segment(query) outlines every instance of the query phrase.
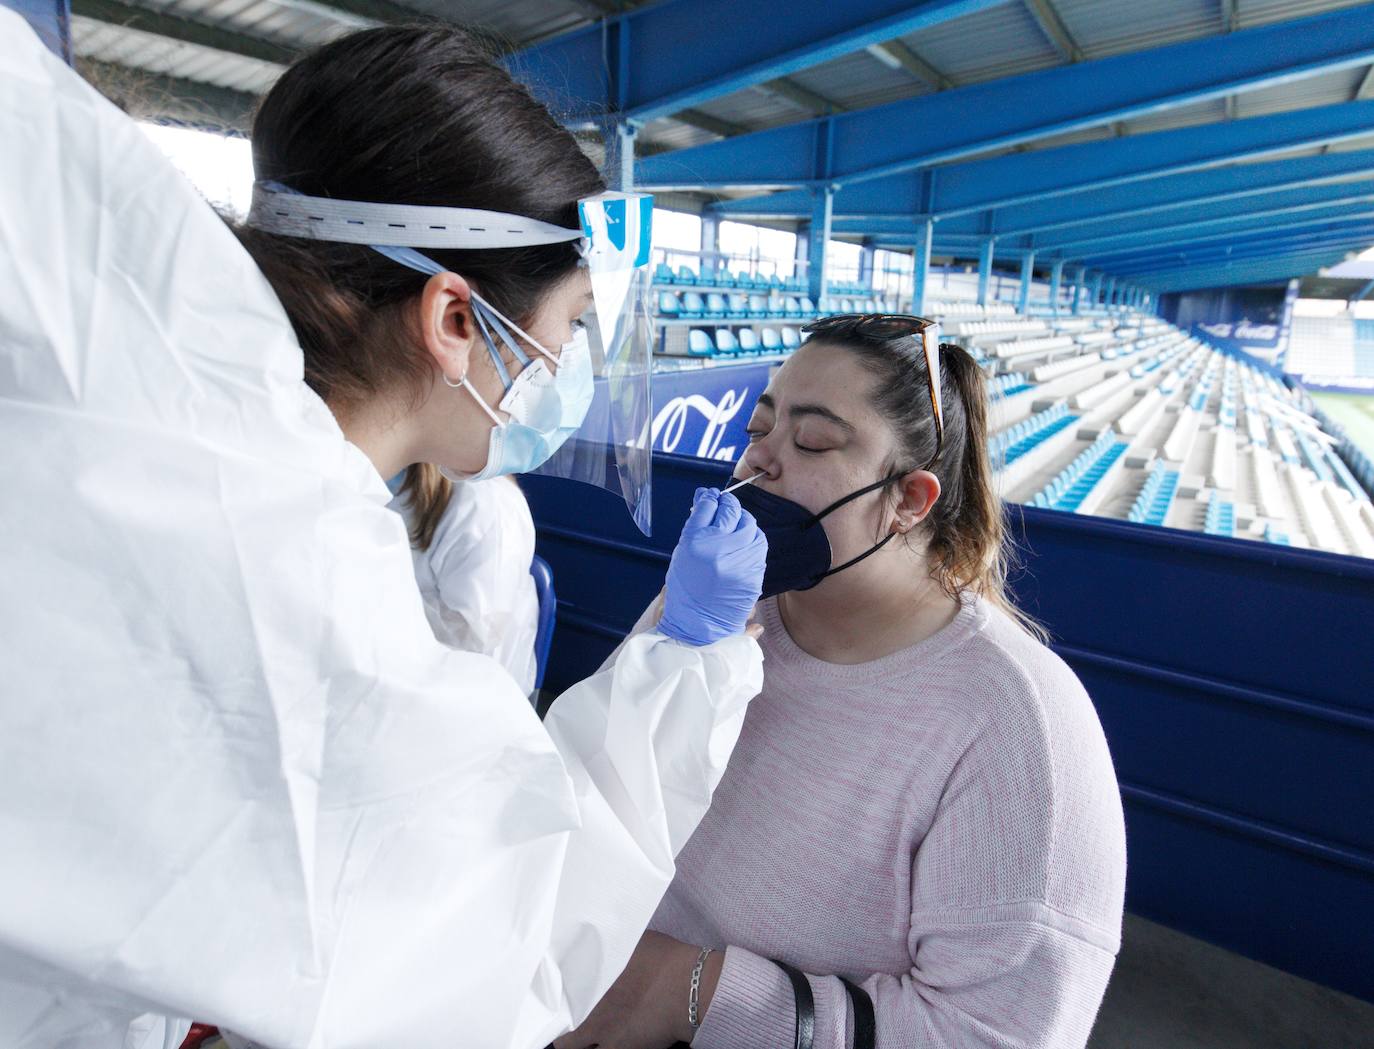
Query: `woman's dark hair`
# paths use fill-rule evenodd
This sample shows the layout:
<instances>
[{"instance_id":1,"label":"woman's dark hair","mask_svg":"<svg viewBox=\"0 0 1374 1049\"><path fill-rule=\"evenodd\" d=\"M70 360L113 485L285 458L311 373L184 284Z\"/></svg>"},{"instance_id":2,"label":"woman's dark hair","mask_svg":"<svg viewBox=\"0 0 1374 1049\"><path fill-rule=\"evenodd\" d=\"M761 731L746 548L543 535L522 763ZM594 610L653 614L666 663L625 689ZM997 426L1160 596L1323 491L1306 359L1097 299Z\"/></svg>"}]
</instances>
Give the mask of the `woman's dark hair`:
<instances>
[{"instance_id":1,"label":"woman's dark hair","mask_svg":"<svg viewBox=\"0 0 1374 1049\"><path fill-rule=\"evenodd\" d=\"M898 457L887 467L889 474L927 468L938 477L942 493L924 523L927 539L927 555L935 580L951 598L968 591L982 595L1012 616L1027 632L1044 641L1044 629L1012 603L1006 589L1009 554L1002 502L995 487L987 446L987 390L985 376L973 357L957 344L940 344L941 384L944 432L942 444L938 441L925 357L920 337L874 338L841 326L817 334L814 339L849 350L874 377L874 405L891 426L898 439Z\"/></svg>"},{"instance_id":2,"label":"woman's dark hair","mask_svg":"<svg viewBox=\"0 0 1374 1049\"><path fill-rule=\"evenodd\" d=\"M450 26L396 27L363 30L327 44L294 63L263 99L255 117L252 140L255 175L312 196L375 202L475 208L517 214L569 228L578 226L577 201L605 189L603 179L569 132L494 60L494 52L466 31ZM432 373L406 309L421 293L427 278L365 247L279 236L239 225L235 231L280 298L305 355L305 381L337 412L344 412L383 391L407 389L419 399ZM469 251L427 249L425 254L469 280L496 309L523 324L531 318L544 294L573 271L580 257L573 242L550 245ZM413 512L412 542L427 548L452 489L432 466L410 467L404 491Z\"/></svg>"}]
</instances>

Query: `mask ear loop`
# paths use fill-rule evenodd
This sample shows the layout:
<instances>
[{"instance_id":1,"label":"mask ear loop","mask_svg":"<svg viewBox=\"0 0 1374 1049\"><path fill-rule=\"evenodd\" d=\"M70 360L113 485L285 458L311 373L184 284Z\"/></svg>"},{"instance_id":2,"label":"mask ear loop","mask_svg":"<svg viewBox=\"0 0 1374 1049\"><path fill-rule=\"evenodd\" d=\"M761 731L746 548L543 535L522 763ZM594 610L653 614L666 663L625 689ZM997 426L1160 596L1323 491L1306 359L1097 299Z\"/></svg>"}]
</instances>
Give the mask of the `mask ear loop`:
<instances>
[{"instance_id":1,"label":"mask ear loop","mask_svg":"<svg viewBox=\"0 0 1374 1049\"><path fill-rule=\"evenodd\" d=\"M456 382L450 380L447 375L443 375L444 382L451 388L465 388L481 408L498 428L504 424L495 412L481 397L468 381L466 373Z\"/></svg>"},{"instance_id":2,"label":"mask ear loop","mask_svg":"<svg viewBox=\"0 0 1374 1049\"><path fill-rule=\"evenodd\" d=\"M850 502L871 492L882 488L903 476L903 473L895 473L870 485L849 494L836 501L812 517L803 528L808 528L819 523L822 518ZM879 551L899 533L893 531L865 552L840 565L829 569L818 577L818 581L853 566Z\"/></svg>"}]
</instances>

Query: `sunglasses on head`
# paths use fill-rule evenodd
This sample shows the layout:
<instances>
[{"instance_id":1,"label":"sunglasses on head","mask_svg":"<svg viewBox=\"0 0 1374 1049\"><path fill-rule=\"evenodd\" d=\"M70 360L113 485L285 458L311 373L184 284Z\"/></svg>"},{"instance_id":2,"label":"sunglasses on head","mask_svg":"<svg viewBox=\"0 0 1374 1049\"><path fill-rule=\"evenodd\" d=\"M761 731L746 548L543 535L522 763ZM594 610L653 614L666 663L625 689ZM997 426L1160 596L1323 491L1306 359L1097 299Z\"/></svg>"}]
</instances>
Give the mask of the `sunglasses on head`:
<instances>
[{"instance_id":1,"label":"sunglasses on head","mask_svg":"<svg viewBox=\"0 0 1374 1049\"><path fill-rule=\"evenodd\" d=\"M820 319L804 326L803 332L814 335L851 336L879 340L891 340L920 336L927 369L928 386L937 433L937 448L931 464L938 459L943 446L943 420L939 350L939 324L934 320L913 315L879 314L837 314Z\"/></svg>"}]
</instances>

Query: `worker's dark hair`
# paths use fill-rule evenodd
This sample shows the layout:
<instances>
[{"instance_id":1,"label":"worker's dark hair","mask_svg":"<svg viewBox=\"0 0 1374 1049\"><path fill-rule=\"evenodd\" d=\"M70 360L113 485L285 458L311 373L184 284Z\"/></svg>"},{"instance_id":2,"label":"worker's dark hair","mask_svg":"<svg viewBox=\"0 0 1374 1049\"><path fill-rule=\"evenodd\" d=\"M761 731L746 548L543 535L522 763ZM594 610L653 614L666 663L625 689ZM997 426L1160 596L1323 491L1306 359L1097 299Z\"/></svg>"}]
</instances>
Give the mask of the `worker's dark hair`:
<instances>
[{"instance_id":1,"label":"worker's dark hair","mask_svg":"<svg viewBox=\"0 0 1374 1049\"><path fill-rule=\"evenodd\" d=\"M252 145L256 179L278 181L306 195L373 202L474 208L518 214L571 229L578 225L577 200L601 192L605 183L571 134L495 60L491 48L464 30L449 26L393 27L363 30L324 45L293 64L264 98L253 124ZM304 352L306 381L337 413L398 388L422 397L433 372L406 308L421 294L427 278L363 246L285 237L239 225L235 231L279 296ZM574 242L474 251L428 250L424 253L469 281L502 313L522 324L529 322L543 296L575 269L580 258ZM412 542L427 547L452 488L428 465L410 468L405 490L413 511Z\"/></svg>"}]
</instances>

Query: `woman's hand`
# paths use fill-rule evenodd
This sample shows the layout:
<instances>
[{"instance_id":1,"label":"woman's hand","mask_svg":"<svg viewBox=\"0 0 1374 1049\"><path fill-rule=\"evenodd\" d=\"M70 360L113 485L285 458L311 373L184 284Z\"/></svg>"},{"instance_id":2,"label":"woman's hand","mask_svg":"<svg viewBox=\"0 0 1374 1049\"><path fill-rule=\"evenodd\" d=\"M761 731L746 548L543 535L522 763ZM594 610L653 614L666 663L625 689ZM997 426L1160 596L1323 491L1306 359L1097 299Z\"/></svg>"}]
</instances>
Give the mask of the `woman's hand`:
<instances>
[{"instance_id":1,"label":"woman's hand","mask_svg":"<svg viewBox=\"0 0 1374 1049\"><path fill-rule=\"evenodd\" d=\"M666 1049L677 1042L689 1042L695 1033L688 1020L688 1001L691 975L700 954L700 948L652 931L645 933L624 971L580 1028L554 1041L554 1049L588 1049L595 1045L603 1049ZM723 964L723 954L714 952L706 958L699 995L699 1017L704 1019Z\"/></svg>"}]
</instances>

